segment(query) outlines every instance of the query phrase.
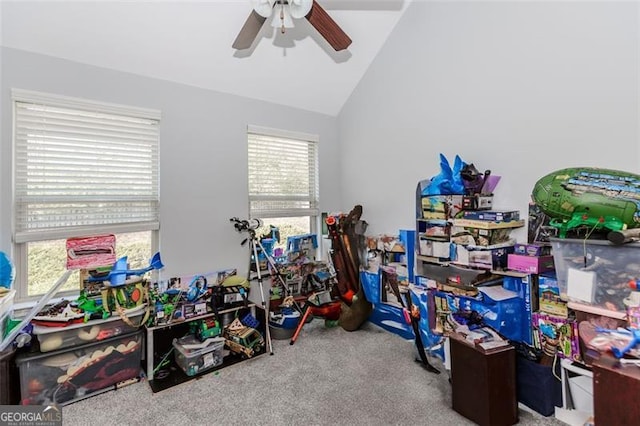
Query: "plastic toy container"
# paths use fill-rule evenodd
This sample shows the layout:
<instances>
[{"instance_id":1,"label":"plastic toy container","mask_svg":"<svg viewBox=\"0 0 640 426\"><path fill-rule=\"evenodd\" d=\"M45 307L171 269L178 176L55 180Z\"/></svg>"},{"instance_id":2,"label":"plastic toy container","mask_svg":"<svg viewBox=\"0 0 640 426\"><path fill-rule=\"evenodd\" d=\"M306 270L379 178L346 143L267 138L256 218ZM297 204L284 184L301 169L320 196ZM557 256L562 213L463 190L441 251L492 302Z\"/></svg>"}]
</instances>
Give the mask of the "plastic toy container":
<instances>
[{"instance_id":1,"label":"plastic toy container","mask_svg":"<svg viewBox=\"0 0 640 426\"><path fill-rule=\"evenodd\" d=\"M20 396L18 376L18 370L14 362L16 351L13 346L9 346L8 348L0 352L0 405L15 405L19 403Z\"/></svg>"},{"instance_id":2,"label":"plastic toy container","mask_svg":"<svg viewBox=\"0 0 640 426\"><path fill-rule=\"evenodd\" d=\"M177 364L189 377L209 370L222 364L223 358L224 338L220 337L210 338L201 343L194 335L187 336L173 340L174 352L174 357Z\"/></svg>"},{"instance_id":3,"label":"plastic toy container","mask_svg":"<svg viewBox=\"0 0 640 426\"><path fill-rule=\"evenodd\" d=\"M140 377L143 337L140 331L97 342L47 353L32 352L17 355L15 361L18 367L20 379L21 405L40 405L59 404L64 405L109 390L113 390L118 383Z\"/></svg>"},{"instance_id":4,"label":"plastic toy container","mask_svg":"<svg viewBox=\"0 0 640 426\"><path fill-rule=\"evenodd\" d=\"M591 304L612 311L625 312L626 308L623 300L628 297L630 292L629 281L640 279L639 259L640 253L640 243L632 243L620 245L614 245L605 240L591 240L563 239L551 238L551 244L559 290L561 299Z\"/></svg>"},{"instance_id":5,"label":"plastic toy container","mask_svg":"<svg viewBox=\"0 0 640 426\"><path fill-rule=\"evenodd\" d=\"M64 327L51 327L35 325L33 333L37 337L40 347L40 352L48 352L77 346L89 343L100 341L137 330L138 327L133 327L127 324L116 314L104 320L92 320L86 323L69 325ZM140 324L144 311L141 311L129 316L129 320L134 326Z\"/></svg>"}]
</instances>

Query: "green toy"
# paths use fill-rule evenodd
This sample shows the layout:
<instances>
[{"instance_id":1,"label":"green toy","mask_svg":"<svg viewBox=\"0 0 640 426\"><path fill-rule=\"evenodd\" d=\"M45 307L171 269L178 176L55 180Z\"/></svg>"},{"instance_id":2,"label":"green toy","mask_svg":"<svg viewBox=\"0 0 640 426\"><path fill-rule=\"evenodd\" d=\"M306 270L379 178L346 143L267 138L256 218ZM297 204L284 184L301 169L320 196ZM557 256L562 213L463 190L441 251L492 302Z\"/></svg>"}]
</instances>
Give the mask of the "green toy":
<instances>
[{"instance_id":1,"label":"green toy","mask_svg":"<svg viewBox=\"0 0 640 426\"><path fill-rule=\"evenodd\" d=\"M84 321L86 322L94 318L99 318L106 319L111 315L109 311L105 310L102 305L101 300L92 299L88 298L85 291L81 289L80 294L75 303L85 314Z\"/></svg>"},{"instance_id":2,"label":"green toy","mask_svg":"<svg viewBox=\"0 0 640 426\"><path fill-rule=\"evenodd\" d=\"M201 341L205 341L206 339L220 336L222 333L222 329L220 325L219 321L214 318L207 318L200 320L194 321L190 323L190 328L191 334L193 334Z\"/></svg>"},{"instance_id":3,"label":"green toy","mask_svg":"<svg viewBox=\"0 0 640 426\"><path fill-rule=\"evenodd\" d=\"M595 229L606 229L612 231L619 231L623 229L640 227L640 176L628 172L596 168L567 168L550 173L537 181L532 192L532 198L542 211L551 218L550 225L558 229L560 238L565 238L567 231L583 226Z\"/></svg>"}]
</instances>

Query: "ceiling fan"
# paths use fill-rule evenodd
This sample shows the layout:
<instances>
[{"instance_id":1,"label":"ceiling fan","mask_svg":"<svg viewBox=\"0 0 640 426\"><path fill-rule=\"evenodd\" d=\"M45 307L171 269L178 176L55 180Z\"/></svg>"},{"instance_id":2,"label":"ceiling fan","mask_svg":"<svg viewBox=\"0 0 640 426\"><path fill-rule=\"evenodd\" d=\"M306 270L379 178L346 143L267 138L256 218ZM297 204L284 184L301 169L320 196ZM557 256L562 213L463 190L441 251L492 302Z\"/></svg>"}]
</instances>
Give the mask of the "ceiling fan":
<instances>
[{"instance_id":1,"label":"ceiling fan","mask_svg":"<svg viewBox=\"0 0 640 426\"><path fill-rule=\"evenodd\" d=\"M293 28L293 19L306 18L310 23L336 51L344 50L353 42L349 37L315 0L251 0L253 9L231 47L239 50L248 49L253 43L264 23L272 13L276 13L272 21L272 26L280 29L283 34L286 28Z\"/></svg>"}]
</instances>

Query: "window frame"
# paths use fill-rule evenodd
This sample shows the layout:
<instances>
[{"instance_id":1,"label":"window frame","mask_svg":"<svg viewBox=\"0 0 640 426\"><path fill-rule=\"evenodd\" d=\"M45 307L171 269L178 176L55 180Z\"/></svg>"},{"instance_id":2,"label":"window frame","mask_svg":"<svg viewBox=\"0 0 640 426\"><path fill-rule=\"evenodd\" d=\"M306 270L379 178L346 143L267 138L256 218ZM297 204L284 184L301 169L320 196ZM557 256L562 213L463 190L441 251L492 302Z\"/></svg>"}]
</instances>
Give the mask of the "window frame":
<instances>
[{"instance_id":1,"label":"window frame","mask_svg":"<svg viewBox=\"0 0 640 426\"><path fill-rule=\"evenodd\" d=\"M16 301L30 303L40 298L41 295L29 296L28 279L28 243L69 238L75 236L88 236L104 234L117 234L142 231L151 231L151 252L157 251L159 246L160 210L160 185L159 181L160 167L160 134L161 114L160 110L142 108L33 91L18 89L13 88L11 92L12 112L12 125L11 204L11 227L12 249L16 272L14 287L16 291ZM154 121L157 128L157 141L155 163L151 168L156 175L155 192L155 203L156 221L146 222L82 226L63 228L57 228L53 231L45 232L31 236L16 238L17 224L16 177L18 173L17 155L18 137L17 109L19 103L30 103L78 110L117 115L140 119L146 119ZM54 297L65 297L77 295L77 290L67 292L60 292ZM52 277L52 286L58 277Z\"/></svg>"},{"instance_id":2,"label":"window frame","mask_svg":"<svg viewBox=\"0 0 640 426\"><path fill-rule=\"evenodd\" d=\"M262 136L294 140L296 142L305 142L313 145L314 158L313 182L313 187L314 196L312 202L312 206L305 211L301 210L299 214L294 214L284 209L279 211L275 210L266 215L256 216L254 211L251 207L252 195L250 190L251 182L251 178L249 168L249 157L247 159L248 163L247 179L248 195L248 205L249 219L257 218L264 219L273 218L302 217L309 216L310 220L310 232L317 234L320 228L319 223L321 215L320 208L320 199L319 176L320 172L319 159L319 136L314 134L272 128L254 125L247 125L247 153L248 157L251 140L251 134ZM283 139L282 143L287 143Z\"/></svg>"}]
</instances>

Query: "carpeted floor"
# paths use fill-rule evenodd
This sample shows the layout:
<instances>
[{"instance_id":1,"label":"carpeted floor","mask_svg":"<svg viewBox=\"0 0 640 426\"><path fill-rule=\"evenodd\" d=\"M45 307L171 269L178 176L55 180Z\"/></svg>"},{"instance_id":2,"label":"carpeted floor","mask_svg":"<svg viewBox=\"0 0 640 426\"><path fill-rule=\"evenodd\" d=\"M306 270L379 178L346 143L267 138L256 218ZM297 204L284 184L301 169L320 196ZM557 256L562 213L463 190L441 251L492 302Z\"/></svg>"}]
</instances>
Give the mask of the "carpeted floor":
<instances>
[{"instance_id":1,"label":"carpeted floor","mask_svg":"<svg viewBox=\"0 0 640 426\"><path fill-rule=\"evenodd\" d=\"M346 332L341 327L325 328L323 320L317 319L304 326L296 345L289 345L289 340L274 340L274 356L266 354L228 367L174 387L154 394L146 381L71 404L63 408L63 420L65 425L331 425L471 425L472 423L451 409L451 391L448 376L441 363L436 364L443 373L439 375L427 372L416 362L412 343L367 322L356 332ZM559 421L521 410L519 425L563 425Z\"/></svg>"}]
</instances>

